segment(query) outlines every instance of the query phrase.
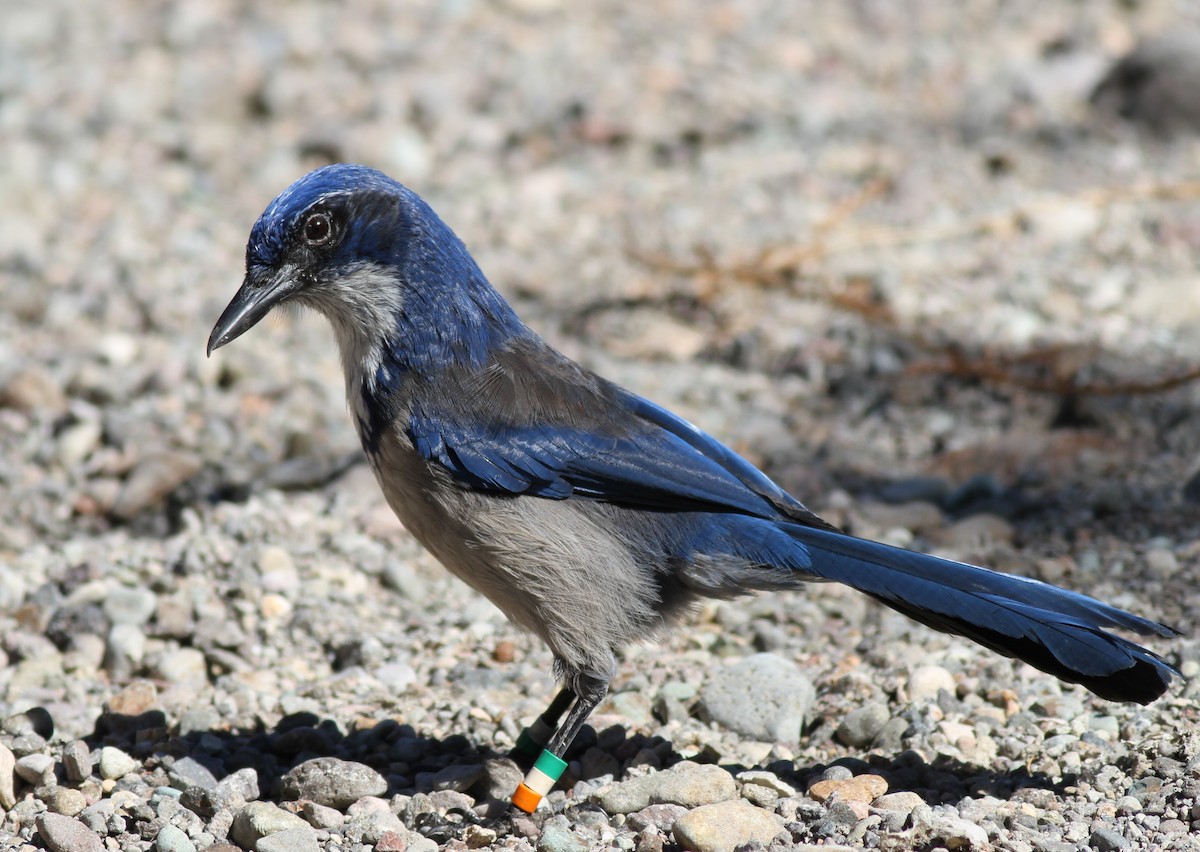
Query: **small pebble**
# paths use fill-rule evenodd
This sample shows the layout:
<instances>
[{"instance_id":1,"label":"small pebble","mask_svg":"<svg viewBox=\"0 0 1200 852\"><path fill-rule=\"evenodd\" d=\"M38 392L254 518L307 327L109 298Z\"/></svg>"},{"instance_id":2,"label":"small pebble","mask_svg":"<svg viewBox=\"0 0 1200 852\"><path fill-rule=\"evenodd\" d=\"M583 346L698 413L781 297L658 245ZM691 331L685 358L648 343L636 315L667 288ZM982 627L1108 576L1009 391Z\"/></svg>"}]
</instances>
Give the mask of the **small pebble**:
<instances>
[{"instance_id":1,"label":"small pebble","mask_svg":"<svg viewBox=\"0 0 1200 852\"><path fill-rule=\"evenodd\" d=\"M126 587L120 586L113 589L103 603L103 612L111 623L141 626L146 624L155 612L157 605L157 597L152 590L142 587Z\"/></svg>"},{"instance_id":2,"label":"small pebble","mask_svg":"<svg viewBox=\"0 0 1200 852\"><path fill-rule=\"evenodd\" d=\"M77 816L87 807L87 801L83 793L78 790L53 784L48 790L48 794L41 797L50 811L67 816Z\"/></svg>"},{"instance_id":3,"label":"small pebble","mask_svg":"<svg viewBox=\"0 0 1200 852\"><path fill-rule=\"evenodd\" d=\"M319 852L320 848L316 833L311 827L305 825L279 831L260 838L255 846L256 852Z\"/></svg>"},{"instance_id":4,"label":"small pebble","mask_svg":"<svg viewBox=\"0 0 1200 852\"><path fill-rule=\"evenodd\" d=\"M667 771L649 773L614 785L600 792L595 800L608 813L630 813L642 810L651 804L674 804L689 808L730 799L736 796L736 785L730 773L718 766L682 763Z\"/></svg>"},{"instance_id":5,"label":"small pebble","mask_svg":"<svg viewBox=\"0 0 1200 852\"><path fill-rule=\"evenodd\" d=\"M77 819L53 813L43 813L36 818L37 831L51 852L105 852L104 843L98 835Z\"/></svg>"},{"instance_id":6,"label":"small pebble","mask_svg":"<svg viewBox=\"0 0 1200 852\"><path fill-rule=\"evenodd\" d=\"M1118 852L1132 848L1131 842L1115 830L1108 828L1102 827L1094 830L1088 840L1088 844L1100 852Z\"/></svg>"},{"instance_id":7,"label":"small pebble","mask_svg":"<svg viewBox=\"0 0 1200 852\"><path fill-rule=\"evenodd\" d=\"M875 737L883 728L891 716L886 705L879 702L872 702L848 713L836 729L835 737L841 744L856 748L866 747L871 744Z\"/></svg>"},{"instance_id":8,"label":"small pebble","mask_svg":"<svg viewBox=\"0 0 1200 852\"><path fill-rule=\"evenodd\" d=\"M16 760L15 769L17 776L29 784L35 786L50 785L55 783L55 760L47 754L36 753L24 756Z\"/></svg>"},{"instance_id":9,"label":"small pebble","mask_svg":"<svg viewBox=\"0 0 1200 852\"><path fill-rule=\"evenodd\" d=\"M120 749L112 746L104 746L100 751L98 767L101 778L115 780L140 769L142 764Z\"/></svg>"},{"instance_id":10,"label":"small pebble","mask_svg":"<svg viewBox=\"0 0 1200 852\"><path fill-rule=\"evenodd\" d=\"M690 811L677 820L673 828L675 839L685 849L700 852L731 852L749 843L769 844L783 829L777 817L767 810L755 807L740 799L702 806Z\"/></svg>"},{"instance_id":11,"label":"small pebble","mask_svg":"<svg viewBox=\"0 0 1200 852\"><path fill-rule=\"evenodd\" d=\"M311 835L313 829L304 820L268 802L251 802L242 807L234 817L230 830L231 838L246 849L255 849L260 841L266 836L291 829L302 828Z\"/></svg>"},{"instance_id":12,"label":"small pebble","mask_svg":"<svg viewBox=\"0 0 1200 852\"><path fill-rule=\"evenodd\" d=\"M699 703L706 717L745 736L767 742L798 743L815 698L815 688L794 662L769 652L750 656L731 665L721 666L711 671L699 694Z\"/></svg>"},{"instance_id":13,"label":"small pebble","mask_svg":"<svg viewBox=\"0 0 1200 852\"><path fill-rule=\"evenodd\" d=\"M941 666L933 665L927 665L916 668L909 676L907 686L909 700L913 702L922 702L936 699L940 691L944 689L952 695L956 692L954 679L950 672Z\"/></svg>"},{"instance_id":14,"label":"small pebble","mask_svg":"<svg viewBox=\"0 0 1200 852\"><path fill-rule=\"evenodd\" d=\"M286 773L281 780L281 787L284 798L293 799L305 798L321 804L341 810L365 796L379 796L387 791L387 781L380 774L366 765L330 757L311 759L300 764Z\"/></svg>"},{"instance_id":15,"label":"small pebble","mask_svg":"<svg viewBox=\"0 0 1200 852\"><path fill-rule=\"evenodd\" d=\"M311 801L303 801L299 811L300 816L315 828L329 830L339 828L345 821L345 815L339 810Z\"/></svg>"},{"instance_id":16,"label":"small pebble","mask_svg":"<svg viewBox=\"0 0 1200 852\"><path fill-rule=\"evenodd\" d=\"M640 831L649 827L663 833L669 832L676 821L688 812L687 808L677 804L662 803L650 805L629 815L626 823L635 831Z\"/></svg>"},{"instance_id":17,"label":"small pebble","mask_svg":"<svg viewBox=\"0 0 1200 852\"><path fill-rule=\"evenodd\" d=\"M466 827L463 832L463 839L468 849L477 849L487 847L496 841L498 834L494 829L482 825L472 824Z\"/></svg>"},{"instance_id":18,"label":"small pebble","mask_svg":"<svg viewBox=\"0 0 1200 852\"><path fill-rule=\"evenodd\" d=\"M837 801L852 801L869 803L887 792L888 782L879 775L865 774L846 779L817 781L811 785L808 791L809 795L818 802Z\"/></svg>"},{"instance_id":19,"label":"small pebble","mask_svg":"<svg viewBox=\"0 0 1200 852\"><path fill-rule=\"evenodd\" d=\"M63 747L62 760L67 780L76 783L90 777L93 767L91 751L87 744L81 740L72 740Z\"/></svg>"},{"instance_id":20,"label":"small pebble","mask_svg":"<svg viewBox=\"0 0 1200 852\"><path fill-rule=\"evenodd\" d=\"M796 795L797 791L792 785L781 779L772 772L757 770L749 770L737 774L737 780L744 786L753 786L768 789L777 797L787 798Z\"/></svg>"},{"instance_id":21,"label":"small pebble","mask_svg":"<svg viewBox=\"0 0 1200 852\"><path fill-rule=\"evenodd\" d=\"M168 776L173 787L183 791L195 786L208 790L214 790L218 783L217 778L211 770L193 758L189 757L184 757L175 761L168 770Z\"/></svg>"},{"instance_id":22,"label":"small pebble","mask_svg":"<svg viewBox=\"0 0 1200 852\"><path fill-rule=\"evenodd\" d=\"M155 846L156 852L196 852L197 847L184 831L173 825L167 823L159 832L155 840Z\"/></svg>"},{"instance_id":23,"label":"small pebble","mask_svg":"<svg viewBox=\"0 0 1200 852\"><path fill-rule=\"evenodd\" d=\"M587 852L587 845L570 826L565 817L559 816L548 819L544 826L536 846L537 852Z\"/></svg>"},{"instance_id":24,"label":"small pebble","mask_svg":"<svg viewBox=\"0 0 1200 852\"><path fill-rule=\"evenodd\" d=\"M151 674L169 684L201 685L208 680L208 669L207 660L203 652L198 649L185 647L163 653L154 662L150 669Z\"/></svg>"}]
</instances>

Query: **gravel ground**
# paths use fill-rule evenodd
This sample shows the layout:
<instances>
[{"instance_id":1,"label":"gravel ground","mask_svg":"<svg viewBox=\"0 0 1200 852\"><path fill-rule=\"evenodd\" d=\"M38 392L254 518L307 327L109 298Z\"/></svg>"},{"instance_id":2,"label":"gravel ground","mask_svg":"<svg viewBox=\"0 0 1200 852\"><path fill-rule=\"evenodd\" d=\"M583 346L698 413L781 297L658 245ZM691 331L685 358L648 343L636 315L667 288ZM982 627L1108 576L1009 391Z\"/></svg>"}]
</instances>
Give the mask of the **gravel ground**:
<instances>
[{"instance_id":1,"label":"gravel ground","mask_svg":"<svg viewBox=\"0 0 1200 852\"><path fill-rule=\"evenodd\" d=\"M1183 638L1153 646L1193 677L1200 669L1193 576L1200 565L1200 387L1100 396L1002 382L946 367L947 350L996 366L1033 349L1038 380L1142 386L1200 364L1199 142L1163 86L1194 105L1200 72L1185 61L1123 71L1091 108L1089 92L1140 35L1200 28L1191 0L873 3L437 1L398 4L43 2L5 8L0 42L0 847L63 850L537 850L839 847L1040 850L1200 849L1200 745L1193 678L1148 708L1109 704L830 586L706 607L658 646L632 648L559 787L532 817L507 816L504 801L520 775L504 755L553 691L548 655L422 554L382 504L349 425L331 333L311 315L271 322L206 361L207 332L239 282L244 237L266 202L307 169L331 160L369 162L425 194L534 326L572 356L683 414L745 453L813 507L854 532L1051 580L1178 626Z\"/></svg>"}]
</instances>

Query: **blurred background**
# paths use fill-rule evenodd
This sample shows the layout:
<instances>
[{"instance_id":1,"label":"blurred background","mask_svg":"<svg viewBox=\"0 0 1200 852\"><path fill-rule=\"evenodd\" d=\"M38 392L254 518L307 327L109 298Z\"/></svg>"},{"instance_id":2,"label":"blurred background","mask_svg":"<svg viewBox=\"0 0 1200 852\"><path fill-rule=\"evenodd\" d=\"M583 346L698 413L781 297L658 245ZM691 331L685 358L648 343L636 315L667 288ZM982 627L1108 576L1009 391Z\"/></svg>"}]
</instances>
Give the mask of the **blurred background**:
<instances>
[{"instance_id":1,"label":"blurred background","mask_svg":"<svg viewBox=\"0 0 1200 852\"><path fill-rule=\"evenodd\" d=\"M1192 630L1200 543L1200 392L1194 379L1200 354L1200 7L1188 0L847 2L454 0L450 2L41 2L7 5L0 28L0 537L0 707L52 706L61 729L89 734L102 705L139 676L158 683L153 703L174 726L185 709L207 713L199 724L269 724L301 708L349 719L414 693L413 724L495 740L496 721L459 718L428 702L457 688L541 702L549 658L421 556L379 500L349 423L332 335L317 316L285 316L205 359L207 333L240 282L245 236L266 203L306 170L333 161L365 162L422 194L465 241L491 279L537 330L574 358L683 415L745 454L809 505L852 531L1050 579ZM784 631L800 650L829 617L857 625L809 660L815 677L833 677L840 651L867 648L886 688L912 636L922 656L954 645L831 589L819 591ZM734 648L752 648L754 631L733 615L719 626L699 618ZM658 684L675 657L641 660L634 676ZM474 672L499 665L505 675L485 683Z\"/></svg>"},{"instance_id":2,"label":"blurred background","mask_svg":"<svg viewBox=\"0 0 1200 852\"><path fill-rule=\"evenodd\" d=\"M956 511L979 508L1024 480L1049 476L1059 491L1080 481L1119 515L1137 511L1140 484L1169 506L1196 492L1191 391L1160 393L1197 363L1200 290L1197 280L1200 13L1187 2L1144 2L894 4L598 3L581 10L553 0L378 5L190 3L121 7L50 2L6 10L0 64L0 195L2 438L9 511L0 512L0 530L13 549L142 516L199 472L183 504L247 493L271 475L293 485L332 472L354 448L329 331L313 317L289 318L206 361L201 350L212 321L238 284L245 234L267 201L307 169L332 161L367 162L426 195L533 325L576 358L683 412L769 469L804 499L827 509L831 486L860 490L877 480L948 476L947 489L987 473ZM915 483L899 495L946 500L942 485ZM157 459L139 491L128 480L147 454ZM983 461L958 450L987 445Z\"/></svg>"}]
</instances>

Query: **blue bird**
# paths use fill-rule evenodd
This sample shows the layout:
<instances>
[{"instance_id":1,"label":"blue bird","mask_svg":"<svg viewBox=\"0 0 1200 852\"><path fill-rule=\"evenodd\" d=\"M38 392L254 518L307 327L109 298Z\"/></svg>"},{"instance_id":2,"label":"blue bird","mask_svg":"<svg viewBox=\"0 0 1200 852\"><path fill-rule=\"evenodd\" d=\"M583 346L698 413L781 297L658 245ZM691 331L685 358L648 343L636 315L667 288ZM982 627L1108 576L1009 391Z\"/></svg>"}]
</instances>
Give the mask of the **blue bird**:
<instances>
[{"instance_id":1,"label":"blue bird","mask_svg":"<svg viewBox=\"0 0 1200 852\"><path fill-rule=\"evenodd\" d=\"M730 598L758 590L794 589L810 581L840 581L935 629L964 636L1111 700L1146 703L1162 695L1177 671L1154 653L1106 629L1171 637L1176 631L1080 594L1038 582L848 536L824 521L733 451L671 412L575 364L530 330L487 280L461 241L419 196L377 170L343 163L317 169L289 186L261 215L248 238L245 281L210 333L208 352L233 341L283 302L310 307L328 317L337 338L351 412L368 458L389 505L412 534L454 574L492 600L512 622L540 637L552 650L563 689L518 745L529 755L541 753L513 801L530 811L562 772L566 750L610 686L618 648L654 635L703 597Z\"/></svg>"}]
</instances>

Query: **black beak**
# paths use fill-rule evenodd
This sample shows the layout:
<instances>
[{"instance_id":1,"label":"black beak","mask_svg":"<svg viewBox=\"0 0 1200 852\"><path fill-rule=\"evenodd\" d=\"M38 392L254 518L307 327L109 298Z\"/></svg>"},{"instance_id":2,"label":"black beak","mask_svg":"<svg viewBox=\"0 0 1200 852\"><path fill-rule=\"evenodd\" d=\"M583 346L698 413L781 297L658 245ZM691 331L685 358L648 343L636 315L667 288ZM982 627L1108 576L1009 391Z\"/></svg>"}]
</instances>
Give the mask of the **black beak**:
<instances>
[{"instance_id":1,"label":"black beak","mask_svg":"<svg viewBox=\"0 0 1200 852\"><path fill-rule=\"evenodd\" d=\"M207 346L207 355L240 336L259 322L276 305L287 299L298 289L299 281L286 269L272 275L255 272L248 272L240 288L217 321L210 335Z\"/></svg>"}]
</instances>

